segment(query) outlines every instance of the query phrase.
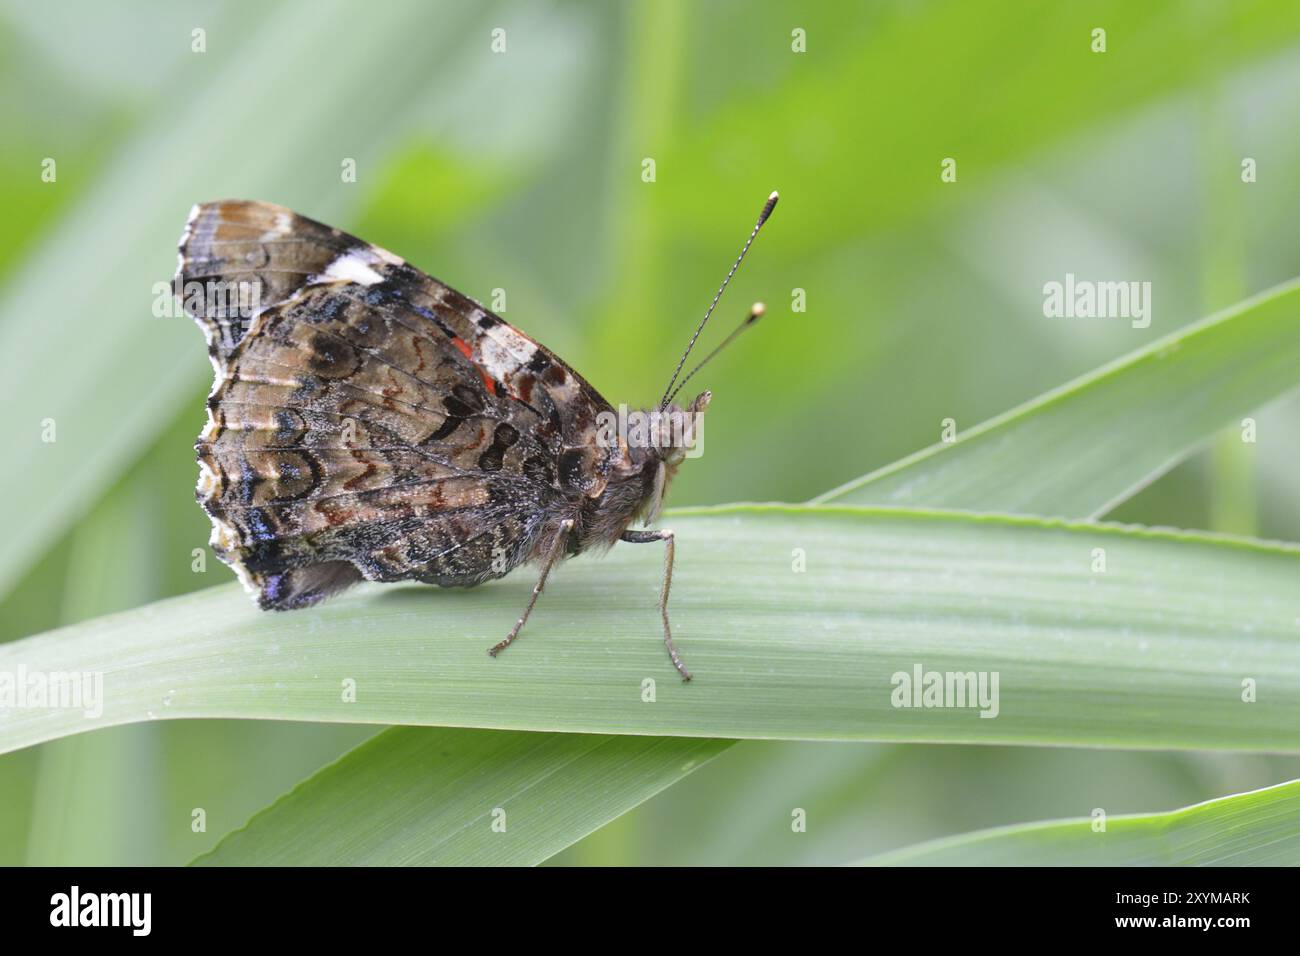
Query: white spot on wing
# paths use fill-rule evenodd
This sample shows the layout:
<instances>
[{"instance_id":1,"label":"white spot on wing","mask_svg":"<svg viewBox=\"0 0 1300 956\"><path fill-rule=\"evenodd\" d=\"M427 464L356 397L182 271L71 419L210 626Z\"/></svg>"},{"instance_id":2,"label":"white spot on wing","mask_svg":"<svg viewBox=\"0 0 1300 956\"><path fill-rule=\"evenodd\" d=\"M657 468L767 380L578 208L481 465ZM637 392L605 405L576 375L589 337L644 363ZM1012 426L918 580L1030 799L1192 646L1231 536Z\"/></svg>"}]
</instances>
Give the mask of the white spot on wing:
<instances>
[{"instance_id":1,"label":"white spot on wing","mask_svg":"<svg viewBox=\"0 0 1300 956\"><path fill-rule=\"evenodd\" d=\"M351 282L367 286L383 282L383 277L366 261L366 257L361 253L353 251L341 255L331 262L320 278Z\"/></svg>"},{"instance_id":2,"label":"white spot on wing","mask_svg":"<svg viewBox=\"0 0 1300 956\"><path fill-rule=\"evenodd\" d=\"M214 441L219 437L221 430L213 414L213 410L210 407L207 411L207 421L199 437L199 441L208 442ZM216 393L221 384L220 380L215 384L209 397Z\"/></svg>"},{"instance_id":3,"label":"white spot on wing","mask_svg":"<svg viewBox=\"0 0 1300 956\"><path fill-rule=\"evenodd\" d=\"M519 361L500 343L489 337L484 337L479 343L479 350L482 367L494 378L503 379L516 371L520 366Z\"/></svg>"},{"instance_id":4,"label":"white spot on wing","mask_svg":"<svg viewBox=\"0 0 1300 956\"><path fill-rule=\"evenodd\" d=\"M381 259L386 262L393 265L403 265L406 260L384 249L374 245L371 250Z\"/></svg>"},{"instance_id":5,"label":"white spot on wing","mask_svg":"<svg viewBox=\"0 0 1300 956\"><path fill-rule=\"evenodd\" d=\"M218 490L219 483L216 475L206 461L199 459L200 476L197 485L197 490L206 499L212 498Z\"/></svg>"}]
</instances>

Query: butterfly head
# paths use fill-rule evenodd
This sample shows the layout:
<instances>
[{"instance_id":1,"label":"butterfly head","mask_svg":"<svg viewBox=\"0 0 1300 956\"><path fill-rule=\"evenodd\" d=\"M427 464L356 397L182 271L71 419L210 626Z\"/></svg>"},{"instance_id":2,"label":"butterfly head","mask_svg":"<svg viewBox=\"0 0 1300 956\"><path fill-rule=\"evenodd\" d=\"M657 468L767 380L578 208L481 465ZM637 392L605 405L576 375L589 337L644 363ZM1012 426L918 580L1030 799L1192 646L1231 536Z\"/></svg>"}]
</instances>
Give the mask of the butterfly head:
<instances>
[{"instance_id":1,"label":"butterfly head","mask_svg":"<svg viewBox=\"0 0 1300 956\"><path fill-rule=\"evenodd\" d=\"M694 452L698 455L698 448L703 436L703 415L711 399L711 392L706 390L700 394L685 408L672 404L661 412L661 425L654 433L654 452L662 467L675 470L683 460Z\"/></svg>"},{"instance_id":2,"label":"butterfly head","mask_svg":"<svg viewBox=\"0 0 1300 956\"><path fill-rule=\"evenodd\" d=\"M703 414L711 399L711 392L703 391L685 408L673 404L647 412L651 425L648 431L649 443L640 456L644 464L642 473L650 478L649 488L642 503L643 522L648 525L659 515L667 486L683 461L688 457L698 456L702 452L703 430Z\"/></svg>"}]
</instances>

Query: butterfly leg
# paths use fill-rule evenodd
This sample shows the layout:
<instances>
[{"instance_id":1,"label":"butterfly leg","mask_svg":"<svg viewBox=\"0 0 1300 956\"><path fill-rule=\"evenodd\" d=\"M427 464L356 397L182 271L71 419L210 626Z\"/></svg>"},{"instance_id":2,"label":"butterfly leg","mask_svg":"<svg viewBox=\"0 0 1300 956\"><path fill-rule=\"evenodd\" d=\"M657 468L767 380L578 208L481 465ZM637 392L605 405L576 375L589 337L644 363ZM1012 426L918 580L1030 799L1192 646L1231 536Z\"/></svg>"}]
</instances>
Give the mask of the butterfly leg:
<instances>
[{"instance_id":1,"label":"butterfly leg","mask_svg":"<svg viewBox=\"0 0 1300 956\"><path fill-rule=\"evenodd\" d=\"M685 681L690 681L692 676L681 660L671 633L668 612L668 601L672 577L675 547L673 531L666 529L661 530L625 531L621 536L620 540L631 543L650 543L658 541L665 541L665 567L660 602L660 607L663 623L665 644L672 663Z\"/></svg>"},{"instance_id":2,"label":"butterfly leg","mask_svg":"<svg viewBox=\"0 0 1300 956\"><path fill-rule=\"evenodd\" d=\"M561 523L553 543L544 561L540 575L525 610L505 639L490 648L488 652L493 657L514 642L532 611L543 589L551 569L563 554L568 537L574 525L574 520L568 519Z\"/></svg>"}]
</instances>

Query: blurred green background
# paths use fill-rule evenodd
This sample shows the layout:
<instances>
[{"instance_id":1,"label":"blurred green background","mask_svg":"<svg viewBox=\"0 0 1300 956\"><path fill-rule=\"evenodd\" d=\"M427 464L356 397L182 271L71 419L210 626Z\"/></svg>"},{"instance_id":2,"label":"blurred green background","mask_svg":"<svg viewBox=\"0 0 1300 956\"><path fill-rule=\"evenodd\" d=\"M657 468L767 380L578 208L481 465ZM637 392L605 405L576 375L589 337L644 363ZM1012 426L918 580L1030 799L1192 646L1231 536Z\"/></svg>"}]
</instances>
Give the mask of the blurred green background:
<instances>
[{"instance_id":1,"label":"blurred green background","mask_svg":"<svg viewBox=\"0 0 1300 956\"><path fill-rule=\"evenodd\" d=\"M541 3L157 2L0 5L0 388L4 401L0 638L6 640L232 579L218 560L192 571L192 550L206 546L209 524L193 499L193 450L211 377L200 333L188 319L153 317L154 284L171 278L176 242L192 202L228 197L273 200L382 244L482 302L504 288L507 318L563 356L613 402L652 403L770 189L783 201L733 285L706 347L762 298L769 317L701 378L713 391L705 456L682 470L671 503L806 499L937 440L944 417L965 428L1297 272L1300 135L1300 6L1287 2ZM555 858L568 863L831 863L978 827L1046 818L1165 809L1300 776L1298 757L753 742L735 747L683 782ZM161 721L87 734L0 758L0 863L182 863L375 728L205 721ZM1110 515L1119 520L1300 539L1300 404L1293 397L1260 412L1256 445L1228 433ZM1153 282L1153 323L1143 330L1121 320L1043 318L1042 285L1065 276ZM808 810L808 834L790 832L792 808ZM191 808L207 809L207 833L191 832ZM939 181L944 157L957 159L957 182ZM1258 182L1240 181L1244 157L1257 161ZM57 422L57 443L40 441L45 418ZM1106 29L1106 53L1091 52L1096 27ZM55 159L56 181L41 180L44 160Z\"/></svg>"}]
</instances>

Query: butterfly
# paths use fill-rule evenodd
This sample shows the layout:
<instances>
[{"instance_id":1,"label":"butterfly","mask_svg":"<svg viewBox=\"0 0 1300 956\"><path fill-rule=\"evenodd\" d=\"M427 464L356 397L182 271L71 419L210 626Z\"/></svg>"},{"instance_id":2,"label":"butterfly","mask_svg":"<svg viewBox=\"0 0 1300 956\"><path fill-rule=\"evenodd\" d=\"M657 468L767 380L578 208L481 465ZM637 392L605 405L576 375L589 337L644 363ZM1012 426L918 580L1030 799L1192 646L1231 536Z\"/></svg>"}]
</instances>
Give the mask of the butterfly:
<instances>
[{"instance_id":1,"label":"butterfly","mask_svg":"<svg viewBox=\"0 0 1300 956\"><path fill-rule=\"evenodd\" d=\"M774 191L679 361L659 404L644 412L650 427L614 427L617 412L585 379L551 351L469 298L383 249L269 202L228 200L195 205L181 237L174 292L205 334L216 381L207 400L208 421L195 444L199 469L196 497L212 520L211 546L264 610L289 610L311 606L361 580L472 587L533 561L541 570L525 609L507 636L488 651L494 657L518 637L558 560L622 543L665 543L665 567L659 603L670 661L685 681L691 678L673 641L667 610L676 543L671 529L650 529L671 478L699 439L711 393L705 390L683 407L672 401L689 378L764 312L759 303L729 337L683 378L680 374L706 323L779 197Z\"/></svg>"}]
</instances>

